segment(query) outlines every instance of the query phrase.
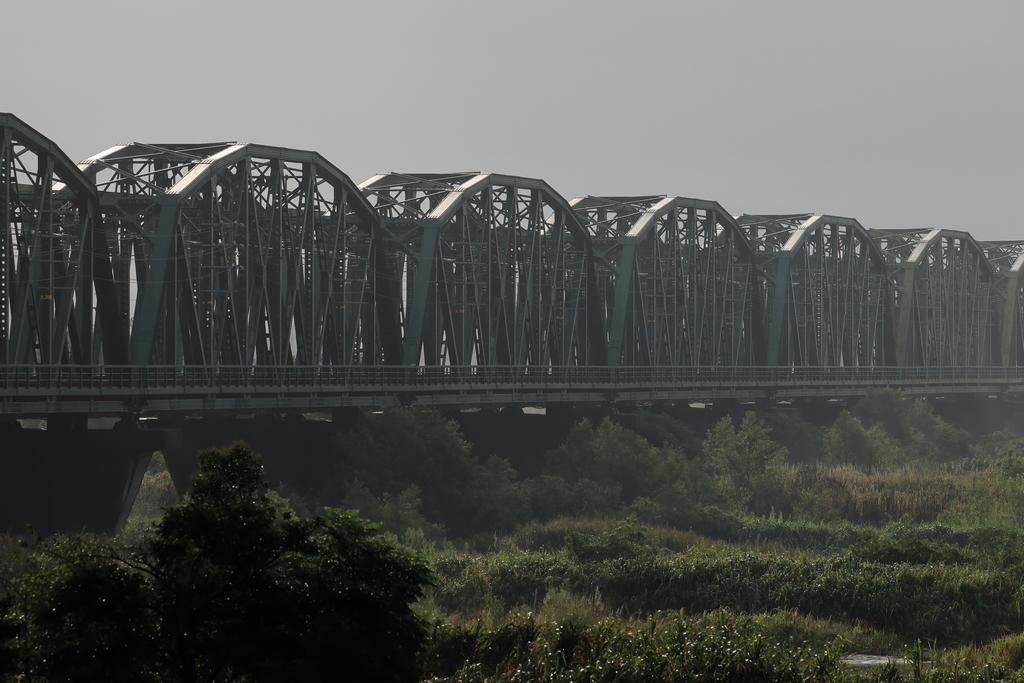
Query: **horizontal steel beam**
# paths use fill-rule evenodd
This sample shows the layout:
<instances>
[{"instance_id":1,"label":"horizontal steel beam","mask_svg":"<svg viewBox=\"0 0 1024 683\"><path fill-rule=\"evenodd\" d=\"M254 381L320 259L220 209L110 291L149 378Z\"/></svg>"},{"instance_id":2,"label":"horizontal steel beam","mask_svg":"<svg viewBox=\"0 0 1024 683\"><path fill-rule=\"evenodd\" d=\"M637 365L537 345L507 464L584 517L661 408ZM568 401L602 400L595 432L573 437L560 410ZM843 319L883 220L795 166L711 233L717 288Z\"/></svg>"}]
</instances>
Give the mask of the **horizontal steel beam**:
<instances>
[{"instance_id":1,"label":"horizontal steel beam","mask_svg":"<svg viewBox=\"0 0 1024 683\"><path fill-rule=\"evenodd\" d=\"M109 414L125 413L146 414L201 412L312 411L337 407L378 405L387 396L398 395L408 403L431 405L459 405L624 402L663 400L809 398L839 398L863 396L870 388L888 386L921 396L964 394L1015 396L1024 391L1024 368L988 367L863 368L857 367L640 367L436 366L432 367L224 366L213 368L194 366L134 368L129 366L11 366L0 369L0 415L28 417L62 413Z\"/></svg>"}]
</instances>

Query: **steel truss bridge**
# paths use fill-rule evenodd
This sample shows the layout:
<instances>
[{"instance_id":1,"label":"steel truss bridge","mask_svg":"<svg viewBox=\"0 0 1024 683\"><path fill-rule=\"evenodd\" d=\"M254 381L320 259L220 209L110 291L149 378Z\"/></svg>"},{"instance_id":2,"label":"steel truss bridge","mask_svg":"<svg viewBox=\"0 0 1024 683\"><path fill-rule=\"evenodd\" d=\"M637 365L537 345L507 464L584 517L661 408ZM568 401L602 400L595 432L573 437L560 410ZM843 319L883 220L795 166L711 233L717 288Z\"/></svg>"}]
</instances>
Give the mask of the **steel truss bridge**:
<instances>
[{"instance_id":1,"label":"steel truss bridge","mask_svg":"<svg viewBox=\"0 0 1024 683\"><path fill-rule=\"evenodd\" d=\"M11 114L0 114L0 209L5 227L0 247L0 417L206 412L309 411L379 403L386 395L437 405L645 402L659 400L842 398L887 385L922 395L970 394L1012 398L1024 392L1024 241L979 242L966 232L936 229L870 230L852 218L814 214L733 216L715 201L664 196L563 198L544 181L489 173L380 174L358 185L316 152L241 143L117 145L75 165L55 144Z\"/></svg>"}]
</instances>

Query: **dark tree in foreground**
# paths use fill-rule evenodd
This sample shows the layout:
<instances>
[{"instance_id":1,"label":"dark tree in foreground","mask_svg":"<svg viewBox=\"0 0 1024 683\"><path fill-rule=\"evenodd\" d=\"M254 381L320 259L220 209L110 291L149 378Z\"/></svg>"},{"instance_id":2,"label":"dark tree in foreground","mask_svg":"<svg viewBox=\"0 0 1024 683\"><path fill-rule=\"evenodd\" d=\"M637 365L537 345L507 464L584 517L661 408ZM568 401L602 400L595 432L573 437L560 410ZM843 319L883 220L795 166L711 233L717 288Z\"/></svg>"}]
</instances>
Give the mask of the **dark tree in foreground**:
<instances>
[{"instance_id":1,"label":"dark tree in foreground","mask_svg":"<svg viewBox=\"0 0 1024 683\"><path fill-rule=\"evenodd\" d=\"M95 538L69 537L42 541L31 559L30 568L12 582L8 615L18 624L15 654L34 680L227 681L415 680L416 654L424 639L424 627L409 607L431 576L424 561L378 537L375 529L349 511L333 510L309 520L296 519L268 498L259 460L244 443L199 454L200 470L185 501L168 511L144 547L127 552Z\"/></svg>"}]
</instances>

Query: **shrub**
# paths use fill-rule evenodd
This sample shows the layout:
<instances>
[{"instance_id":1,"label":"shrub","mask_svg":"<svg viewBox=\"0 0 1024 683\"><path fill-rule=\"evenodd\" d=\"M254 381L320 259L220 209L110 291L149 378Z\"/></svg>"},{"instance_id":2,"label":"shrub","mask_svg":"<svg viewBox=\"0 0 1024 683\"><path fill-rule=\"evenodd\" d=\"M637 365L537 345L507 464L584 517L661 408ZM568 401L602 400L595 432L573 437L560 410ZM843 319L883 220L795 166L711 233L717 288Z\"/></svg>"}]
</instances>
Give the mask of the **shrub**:
<instances>
[{"instance_id":1,"label":"shrub","mask_svg":"<svg viewBox=\"0 0 1024 683\"><path fill-rule=\"evenodd\" d=\"M648 556L654 551L647 541L647 529L637 522L636 517L631 517L624 521L613 524L610 528L595 535L584 534L571 530L565 536L565 547L568 553L579 562L596 562L604 560L643 557Z\"/></svg>"},{"instance_id":2,"label":"shrub","mask_svg":"<svg viewBox=\"0 0 1024 683\"><path fill-rule=\"evenodd\" d=\"M717 475L717 486L724 498L740 509L748 509L758 490L771 485L782 472L787 453L786 449L771 440L767 426L752 412L747 412L738 429L734 429L731 418L722 418L709 433L704 443L704 453L707 461Z\"/></svg>"},{"instance_id":3,"label":"shrub","mask_svg":"<svg viewBox=\"0 0 1024 683\"><path fill-rule=\"evenodd\" d=\"M9 605L0 626L15 625L18 668L30 680L304 680L335 680L342 675L368 680L412 680L416 673L415 655L424 635L422 624L409 606L430 578L430 571L419 557L383 541L372 526L348 511L330 510L313 519L296 519L268 495L259 460L244 443L199 453L199 470L183 503L167 511L142 548L124 549L96 537L73 536L39 540L25 570L14 579L5 598Z\"/></svg>"}]
</instances>

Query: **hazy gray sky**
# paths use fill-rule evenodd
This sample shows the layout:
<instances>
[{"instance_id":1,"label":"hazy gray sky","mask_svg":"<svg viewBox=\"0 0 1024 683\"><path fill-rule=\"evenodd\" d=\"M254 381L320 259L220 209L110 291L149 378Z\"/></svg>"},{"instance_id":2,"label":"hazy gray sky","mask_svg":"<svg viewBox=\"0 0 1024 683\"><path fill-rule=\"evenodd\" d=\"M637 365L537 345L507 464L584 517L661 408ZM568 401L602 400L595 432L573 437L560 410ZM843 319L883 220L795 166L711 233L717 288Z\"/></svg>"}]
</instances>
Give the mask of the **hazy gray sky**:
<instances>
[{"instance_id":1,"label":"hazy gray sky","mask_svg":"<svg viewBox=\"0 0 1024 683\"><path fill-rule=\"evenodd\" d=\"M0 105L53 139L76 161L119 142L247 141L318 150L358 182L379 171L485 170L544 178L567 198L582 194L677 194L718 200L732 213L824 212L857 217L868 227L936 227L964 229L983 239L1024 238L1024 3L975 1L728 2L537 2L402 2L34 1L7 0L0 11L3 87Z\"/></svg>"}]
</instances>

